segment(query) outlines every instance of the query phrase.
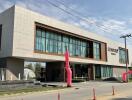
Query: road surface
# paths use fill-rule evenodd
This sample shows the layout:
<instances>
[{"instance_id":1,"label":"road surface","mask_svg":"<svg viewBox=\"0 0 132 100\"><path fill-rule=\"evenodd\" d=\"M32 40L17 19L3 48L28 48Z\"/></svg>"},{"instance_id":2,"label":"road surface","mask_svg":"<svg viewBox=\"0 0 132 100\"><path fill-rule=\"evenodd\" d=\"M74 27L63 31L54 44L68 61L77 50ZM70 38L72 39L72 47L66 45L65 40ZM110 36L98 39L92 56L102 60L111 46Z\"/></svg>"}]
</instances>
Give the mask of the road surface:
<instances>
[{"instance_id":1,"label":"road surface","mask_svg":"<svg viewBox=\"0 0 132 100\"><path fill-rule=\"evenodd\" d=\"M132 100L132 95L131 97L132 91L132 83L120 83L108 82L104 82L88 81L90 82L83 83L79 83L73 84L73 87L71 88L60 90L51 91L47 92L38 92L25 94L21 94L9 96L0 97L0 100L58 100L57 97L58 93L60 93L60 100L92 100L93 98L93 88L95 88L96 94L96 96L97 100ZM115 88L115 94L116 95L112 96L112 86L116 87Z\"/></svg>"}]
</instances>

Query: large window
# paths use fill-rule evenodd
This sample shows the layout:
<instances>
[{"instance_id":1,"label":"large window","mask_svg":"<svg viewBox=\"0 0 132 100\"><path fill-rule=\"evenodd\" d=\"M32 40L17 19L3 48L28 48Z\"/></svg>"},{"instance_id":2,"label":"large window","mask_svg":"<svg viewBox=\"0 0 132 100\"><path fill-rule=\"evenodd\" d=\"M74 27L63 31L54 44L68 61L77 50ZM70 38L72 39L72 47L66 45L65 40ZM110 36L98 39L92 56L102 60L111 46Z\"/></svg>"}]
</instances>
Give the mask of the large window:
<instances>
[{"instance_id":1,"label":"large window","mask_svg":"<svg viewBox=\"0 0 132 100\"><path fill-rule=\"evenodd\" d=\"M36 39L35 50L37 51L51 53L60 54L64 54L66 50L66 48L69 50L70 56L76 56L87 57L87 54L89 50L87 41L83 40L81 40L81 39L66 35L59 34L59 33L43 29L37 27L36 30Z\"/></svg>"},{"instance_id":2,"label":"large window","mask_svg":"<svg viewBox=\"0 0 132 100\"><path fill-rule=\"evenodd\" d=\"M103 79L104 78L108 77L112 77L113 75L113 68L110 66L102 66L101 69Z\"/></svg>"},{"instance_id":3,"label":"large window","mask_svg":"<svg viewBox=\"0 0 132 100\"><path fill-rule=\"evenodd\" d=\"M93 45L93 49L94 59L95 59L99 60L100 58L100 43L94 42Z\"/></svg>"},{"instance_id":4,"label":"large window","mask_svg":"<svg viewBox=\"0 0 132 100\"><path fill-rule=\"evenodd\" d=\"M0 25L0 50L1 48L1 44L2 32L2 25Z\"/></svg>"},{"instance_id":5,"label":"large window","mask_svg":"<svg viewBox=\"0 0 132 100\"><path fill-rule=\"evenodd\" d=\"M125 49L121 48L119 48L119 62L125 64L126 62L126 56L127 58L127 63L128 61L128 51L125 58Z\"/></svg>"},{"instance_id":6,"label":"large window","mask_svg":"<svg viewBox=\"0 0 132 100\"><path fill-rule=\"evenodd\" d=\"M45 51L45 31L41 30L42 29L37 29L36 32L36 45L35 43L36 47L35 45L35 50L44 51Z\"/></svg>"},{"instance_id":7,"label":"large window","mask_svg":"<svg viewBox=\"0 0 132 100\"><path fill-rule=\"evenodd\" d=\"M95 65L95 78L101 78L101 66L99 65Z\"/></svg>"},{"instance_id":8,"label":"large window","mask_svg":"<svg viewBox=\"0 0 132 100\"><path fill-rule=\"evenodd\" d=\"M76 56L81 57L92 58L100 60L100 43L91 41L89 40L81 39L73 36L62 34L59 32L52 31L47 29L43 28L37 26L36 29L35 47L35 51L48 53L57 54L64 54L66 50L66 48L69 50L70 56Z\"/></svg>"}]
</instances>

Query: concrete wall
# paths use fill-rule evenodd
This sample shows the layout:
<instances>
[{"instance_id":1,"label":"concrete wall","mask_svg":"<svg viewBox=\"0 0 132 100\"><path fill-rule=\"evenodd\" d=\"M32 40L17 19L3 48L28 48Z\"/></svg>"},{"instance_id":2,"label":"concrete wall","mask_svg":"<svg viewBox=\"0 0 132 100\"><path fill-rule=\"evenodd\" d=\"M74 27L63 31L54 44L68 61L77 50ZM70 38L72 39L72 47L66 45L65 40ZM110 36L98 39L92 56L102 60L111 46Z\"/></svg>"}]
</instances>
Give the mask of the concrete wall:
<instances>
[{"instance_id":1,"label":"concrete wall","mask_svg":"<svg viewBox=\"0 0 132 100\"><path fill-rule=\"evenodd\" d=\"M14 22L14 7L11 8L5 11L0 14L0 24L2 24L2 31L1 44L0 57L3 57L12 56L12 52L13 42L13 36Z\"/></svg>"},{"instance_id":2,"label":"concrete wall","mask_svg":"<svg viewBox=\"0 0 132 100\"><path fill-rule=\"evenodd\" d=\"M20 75L20 79L23 79L24 69L24 60L23 59L13 58L1 58L0 61L0 68L5 68L5 72L4 79L7 80L18 80L19 78L19 73Z\"/></svg>"},{"instance_id":3,"label":"concrete wall","mask_svg":"<svg viewBox=\"0 0 132 100\"><path fill-rule=\"evenodd\" d=\"M126 68L114 67L113 70L113 76L116 77L122 77L122 73L126 72Z\"/></svg>"},{"instance_id":4,"label":"concrete wall","mask_svg":"<svg viewBox=\"0 0 132 100\"><path fill-rule=\"evenodd\" d=\"M23 79L24 69L24 60L15 58L7 58L6 61L7 61L6 70L6 80L11 80L11 76L12 78L12 80L18 80L19 78L19 73L20 75L20 79Z\"/></svg>"},{"instance_id":5,"label":"concrete wall","mask_svg":"<svg viewBox=\"0 0 132 100\"><path fill-rule=\"evenodd\" d=\"M131 66L132 68L132 48L128 46L129 50L129 66Z\"/></svg>"}]
</instances>

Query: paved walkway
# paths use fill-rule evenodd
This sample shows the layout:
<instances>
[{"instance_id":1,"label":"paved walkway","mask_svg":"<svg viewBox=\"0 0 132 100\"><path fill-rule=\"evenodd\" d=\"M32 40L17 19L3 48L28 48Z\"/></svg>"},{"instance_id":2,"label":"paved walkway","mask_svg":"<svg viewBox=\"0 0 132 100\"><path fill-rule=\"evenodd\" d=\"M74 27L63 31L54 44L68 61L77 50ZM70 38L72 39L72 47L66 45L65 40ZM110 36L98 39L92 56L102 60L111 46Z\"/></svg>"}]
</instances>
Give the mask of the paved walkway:
<instances>
[{"instance_id":1,"label":"paved walkway","mask_svg":"<svg viewBox=\"0 0 132 100\"><path fill-rule=\"evenodd\" d=\"M59 100L92 100L93 96L92 91L93 88L95 88L97 97L97 100L132 100L132 83L121 83L105 82L97 82L91 81L89 82L83 83L73 84L73 87L71 88L66 89L62 90L59 90L47 92L40 92L25 94L21 94L13 96L5 97L0 97L0 100L57 100L57 94L60 93L61 99ZM116 87L115 88L115 96L112 96L112 86Z\"/></svg>"},{"instance_id":2,"label":"paved walkway","mask_svg":"<svg viewBox=\"0 0 132 100\"><path fill-rule=\"evenodd\" d=\"M105 95L97 97L97 100L132 100L132 89L129 90L121 91L116 92L115 95Z\"/></svg>"}]
</instances>

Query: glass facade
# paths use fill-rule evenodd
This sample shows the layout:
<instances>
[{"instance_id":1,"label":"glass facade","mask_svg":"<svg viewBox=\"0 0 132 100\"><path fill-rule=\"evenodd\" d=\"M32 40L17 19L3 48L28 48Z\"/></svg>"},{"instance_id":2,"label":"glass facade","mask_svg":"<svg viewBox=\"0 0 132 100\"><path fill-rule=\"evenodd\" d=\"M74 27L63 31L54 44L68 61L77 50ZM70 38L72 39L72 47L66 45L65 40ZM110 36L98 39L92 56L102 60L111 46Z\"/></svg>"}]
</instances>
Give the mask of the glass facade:
<instances>
[{"instance_id":1,"label":"glass facade","mask_svg":"<svg viewBox=\"0 0 132 100\"><path fill-rule=\"evenodd\" d=\"M124 65L126 61L125 58L125 49L121 48L119 48L119 61L120 63L124 63ZM127 58L128 60L128 57Z\"/></svg>"},{"instance_id":2,"label":"glass facade","mask_svg":"<svg viewBox=\"0 0 132 100\"><path fill-rule=\"evenodd\" d=\"M56 32L51 31L42 29L41 28L37 28L36 31L36 37L35 50L37 51L49 53L60 54L64 54L66 50L66 46L68 49L71 57L72 56L77 56L84 57L88 57L89 51L89 45L87 41L85 40L80 39L75 37L70 36L61 34Z\"/></svg>"},{"instance_id":3,"label":"glass facade","mask_svg":"<svg viewBox=\"0 0 132 100\"><path fill-rule=\"evenodd\" d=\"M99 65L95 65L95 78L101 78L101 66Z\"/></svg>"},{"instance_id":4,"label":"glass facade","mask_svg":"<svg viewBox=\"0 0 132 100\"><path fill-rule=\"evenodd\" d=\"M94 59L95 59L99 60L100 58L100 43L94 42L93 45L93 49Z\"/></svg>"},{"instance_id":5,"label":"glass facade","mask_svg":"<svg viewBox=\"0 0 132 100\"><path fill-rule=\"evenodd\" d=\"M71 56L75 56L89 58L99 59L98 60L101 58L100 55L100 43L87 40L82 39L72 36L63 34L53 31L39 27L36 27L36 32L35 47L35 51L43 52L47 53L58 54L64 54L66 50L66 46L68 48L70 55Z\"/></svg>"},{"instance_id":6,"label":"glass facade","mask_svg":"<svg viewBox=\"0 0 132 100\"><path fill-rule=\"evenodd\" d=\"M104 78L108 77L112 77L113 75L113 68L110 66L102 66L101 69L102 77Z\"/></svg>"}]
</instances>

